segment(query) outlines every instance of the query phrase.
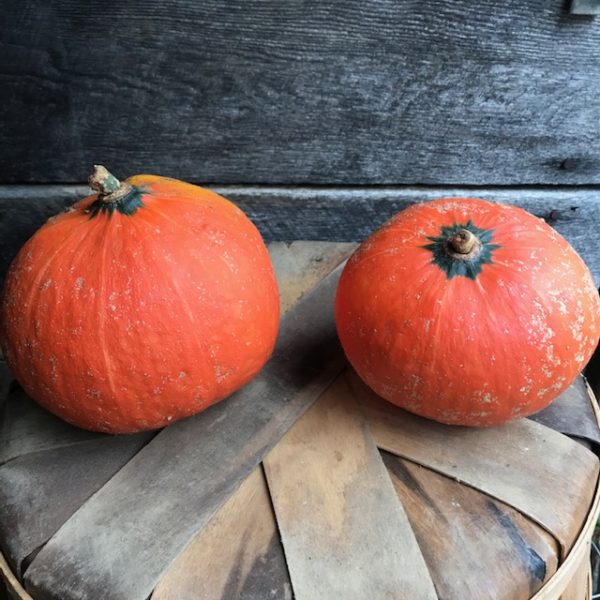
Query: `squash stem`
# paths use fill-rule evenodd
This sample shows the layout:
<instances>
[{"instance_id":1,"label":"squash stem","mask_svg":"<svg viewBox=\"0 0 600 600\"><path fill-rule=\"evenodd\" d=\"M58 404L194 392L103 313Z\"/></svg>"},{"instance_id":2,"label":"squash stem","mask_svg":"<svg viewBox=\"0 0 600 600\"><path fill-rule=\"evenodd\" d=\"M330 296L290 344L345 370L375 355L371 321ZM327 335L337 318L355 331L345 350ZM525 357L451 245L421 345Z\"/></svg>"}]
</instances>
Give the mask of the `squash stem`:
<instances>
[{"instance_id":1,"label":"squash stem","mask_svg":"<svg viewBox=\"0 0 600 600\"><path fill-rule=\"evenodd\" d=\"M121 186L121 182L114 176L102 165L95 165L93 171L88 180L88 185L102 196L109 195L117 191Z\"/></svg>"},{"instance_id":2,"label":"squash stem","mask_svg":"<svg viewBox=\"0 0 600 600\"><path fill-rule=\"evenodd\" d=\"M466 229L461 229L448 241L454 251L460 254L469 254L474 248L477 242L477 237L470 231Z\"/></svg>"}]
</instances>

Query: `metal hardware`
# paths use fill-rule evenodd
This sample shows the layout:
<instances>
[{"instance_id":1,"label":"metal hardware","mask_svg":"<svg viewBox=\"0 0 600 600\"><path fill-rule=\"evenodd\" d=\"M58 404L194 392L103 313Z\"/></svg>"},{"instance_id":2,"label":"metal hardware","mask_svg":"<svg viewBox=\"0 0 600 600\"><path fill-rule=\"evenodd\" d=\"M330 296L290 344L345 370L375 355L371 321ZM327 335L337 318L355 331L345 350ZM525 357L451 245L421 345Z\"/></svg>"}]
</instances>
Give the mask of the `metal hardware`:
<instances>
[{"instance_id":1,"label":"metal hardware","mask_svg":"<svg viewBox=\"0 0 600 600\"><path fill-rule=\"evenodd\" d=\"M570 14L581 15L600 15L600 0L571 0L570 9Z\"/></svg>"}]
</instances>

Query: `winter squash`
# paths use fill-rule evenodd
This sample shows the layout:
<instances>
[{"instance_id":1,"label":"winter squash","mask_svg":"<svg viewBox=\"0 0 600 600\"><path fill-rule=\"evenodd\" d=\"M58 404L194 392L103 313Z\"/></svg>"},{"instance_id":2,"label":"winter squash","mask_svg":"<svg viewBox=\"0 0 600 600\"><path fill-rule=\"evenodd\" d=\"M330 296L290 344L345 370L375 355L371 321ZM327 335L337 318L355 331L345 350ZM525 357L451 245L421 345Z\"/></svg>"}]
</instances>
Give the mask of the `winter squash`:
<instances>
[{"instance_id":1,"label":"winter squash","mask_svg":"<svg viewBox=\"0 0 600 600\"><path fill-rule=\"evenodd\" d=\"M97 167L89 184L99 192L75 204L70 210L49 220L22 248L8 272L0 315L0 342L8 363L18 381L37 402L66 421L89 430L118 433L158 428L200 411L227 396L253 378L271 354L277 334L279 318L278 290L269 255L258 230L238 207L213 192L179 181L151 175L137 175L121 183L101 167Z\"/></svg>"},{"instance_id":2,"label":"winter squash","mask_svg":"<svg viewBox=\"0 0 600 600\"><path fill-rule=\"evenodd\" d=\"M491 426L540 411L568 387L589 359L600 337L600 300L588 268L568 242L542 220L518 208L475 199L450 198L414 205L399 213L358 247L344 268L337 291L335 311L339 336L347 357L361 378L380 396L416 414L450 424L474 426Z\"/></svg>"}]
</instances>

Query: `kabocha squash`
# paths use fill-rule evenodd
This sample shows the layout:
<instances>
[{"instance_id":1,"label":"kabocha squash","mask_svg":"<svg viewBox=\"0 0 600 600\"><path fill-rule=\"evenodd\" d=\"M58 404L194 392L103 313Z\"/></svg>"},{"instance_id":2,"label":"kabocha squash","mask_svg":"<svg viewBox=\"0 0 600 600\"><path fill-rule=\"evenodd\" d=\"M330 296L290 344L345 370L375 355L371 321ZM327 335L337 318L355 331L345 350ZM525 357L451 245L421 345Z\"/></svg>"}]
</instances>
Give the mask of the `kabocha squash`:
<instances>
[{"instance_id":1,"label":"kabocha squash","mask_svg":"<svg viewBox=\"0 0 600 600\"><path fill-rule=\"evenodd\" d=\"M600 336L600 300L588 268L567 241L540 219L518 208L475 199L450 198L414 205L402 211L360 245L345 267L338 286L335 310L338 333L348 359L362 379L380 396L414 413L449 424L491 426L540 411L569 386L591 356Z\"/></svg>"},{"instance_id":2,"label":"kabocha squash","mask_svg":"<svg viewBox=\"0 0 600 600\"><path fill-rule=\"evenodd\" d=\"M89 181L99 193L82 200L68 211L49 220L21 249L7 275L1 311L0 342L8 363L18 381L37 402L66 421L89 430L118 433L157 428L200 411L231 394L255 376L271 354L277 334L279 318L278 289L267 250L257 229L239 208L217 194L180 181L143 174L121 183L100 166Z\"/></svg>"}]
</instances>

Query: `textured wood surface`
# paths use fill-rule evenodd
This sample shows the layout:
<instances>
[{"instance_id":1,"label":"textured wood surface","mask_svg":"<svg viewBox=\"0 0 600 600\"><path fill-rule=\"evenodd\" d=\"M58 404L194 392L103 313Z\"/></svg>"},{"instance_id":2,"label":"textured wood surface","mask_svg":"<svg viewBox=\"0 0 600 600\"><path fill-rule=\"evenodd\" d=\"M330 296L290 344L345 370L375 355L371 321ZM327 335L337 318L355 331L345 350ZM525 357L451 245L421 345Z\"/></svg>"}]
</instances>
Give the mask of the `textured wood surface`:
<instances>
[{"instance_id":1,"label":"textured wood surface","mask_svg":"<svg viewBox=\"0 0 600 600\"><path fill-rule=\"evenodd\" d=\"M274 0L187 0L110 2L93 11L79 1L5 0L2 7L0 114L0 180L6 182L81 181L87 164L104 161L132 171L150 171L198 181L294 183L600 183L599 61L600 29L592 19L570 15L564 0L447 1L379 0L313 0L281 3Z\"/></svg>"},{"instance_id":2,"label":"textured wood surface","mask_svg":"<svg viewBox=\"0 0 600 600\"><path fill-rule=\"evenodd\" d=\"M516 420L501 427L482 429L446 426L432 422L402 410L379 398L354 375L352 382L354 392L366 413L377 444L381 448L444 474L508 504L544 527L558 539L564 555L571 547L584 520L590 509L595 490L589 483L598 479L598 458L586 448L544 426L527 419ZM569 477L570 486L559 485L566 473ZM548 447L553 447L552 460L548 460Z\"/></svg>"},{"instance_id":3,"label":"textured wood surface","mask_svg":"<svg viewBox=\"0 0 600 600\"><path fill-rule=\"evenodd\" d=\"M413 203L448 196L473 196L517 205L546 220L570 241L587 263L600 287L600 246L597 232L600 228L600 188L524 188L396 187L345 188L305 187L214 186L215 190L238 204L256 224L266 241L323 240L342 242L360 242L397 211ZM9 263L26 240L50 217L91 192L86 186L0 186L0 282L4 276ZM124 172L118 176L132 173Z\"/></svg>"},{"instance_id":4,"label":"textured wood surface","mask_svg":"<svg viewBox=\"0 0 600 600\"><path fill-rule=\"evenodd\" d=\"M91 432L74 427L61 420L39 406L18 385L14 384L15 389L8 393L4 402L0 407L0 465L12 459L26 454L70 446L93 440L110 438L110 436Z\"/></svg>"},{"instance_id":5,"label":"textured wood surface","mask_svg":"<svg viewBox=\"0 0 600 600\"><path fill-rule=\"evenodd\" d=\"M383 451L384 460L397 493L405 509L434 582L439 598L446 600L480 600L487 597L496 600L528 600L557 570L559 549L553 537L513 508L452 479Z\"/></svg>"},{"instance_id":6,"label":"textured wood surface","mask_svg":"<svg viewBox=\"0 0 600 600\"><path fill-rule=\"evenodd\" d=\"M580 530L578 538L570 552L559 568L556 574L543 586L541 590L534 595L531 600L555 600L560 597L566 591L568 592L583 563L589 564L590 556L590 542L599 518L600 518L600 487L598 487L598 481L596 481L596 488L594 492L594 497L587 516Z\"/></svg>"},{"instance_id":7,"label":"textured wood surface","mask_svg":"<svg viewBox=\"0 0 600 600\"><path fill-rule=\"evenodd\" d=\"M269 250L280 291L280 307L282 314L286 313L295 303L350 255L357 245L353 243L334 243L325 241L317 242L296 241L291 243L274 242L269 245Z\"/></svg>"},{"instance_id":8,"label":"textured wood surface","mask_svg":"<svg viewBox=\"0 0 600 600\"><path fill-rule=\"evenodd\" d=\"M292 600L291 585L275 519L273 515L269 493L261 467L258 467L242 484L210 522L177 558L152 593L152 600Z\"/></svg>"},{"instance_id":9,"label":"textured wood surface","mask_svg":"<svg viewBox=\"0 0 600 600\"><path fill-rule=\"evenodd\" d=\"M397 499L365 420L350 393L346 379L340 377L290 430L263 461L291 577L295 598L299 600L363 600L369 598L437 600L437 595L421 552L402 506Z\"/></svg>"},{"instance_id":10,"label":"textured wood surface","mask_svg":"<svg viewBox=\"0 0 600 600\"><path fill-rule=\"evenodd\" d=\"M141 449L153 437L151 433L143 433L132 436L121 436L106 440L100 439L25 455L10 461L0 467L0 548L15 573L20 576L38 550L73 514L87 499L101 487Z\"/></svg>"},{"instance_id":11,"label":"textured wood surface","mask_svg":"<svg viewBox=\"0 0 600 600\"><path fill-rule=\"evenodd\" d=\"M588 441L595 445L596 449L600 449L600 430L595 419L595 414L593 406L588 394L588 387L586 381L583 377L578 377L572 385L566 390L548 407L528 418L569 436Z\"/></svg>"},{"instance_id":12,"label":"textured wood surface","mask_svg":"<svg viewBox=\"0 0 600 600\"><path fill-rule=\"evenodd\" d=\"M560 598L560 600L589 600L590 596L590 565L589 560L584 560L577 570L567 589L563 593Z\"/></svg>"},{"instance_id":13,"label":"textured wood surface","mask_svg":"<svg viewBox=\"0 0 600 600\"><path fill-rule=\"evenodd\" d=\"M290 600L292 591L269 494L261 467L258 467L221 508L206 527L197 534L169 568L153 592L152 600L212 600L218 598L241 598L245 600L264 600L264 590L269 589L269 600ZM268 246L279 285L281 310L283 315L305 294L344 260L353 245L327 242L300 242L288 243L273 243Z\"/></svg>"},{"instance_id":14,"label":"textured wood surface","mask_svg":"<svg viewBox=\"0 0 600 600\"><path fill-rule=\"evenodd\" d=\"M25 573L26 588L41 600L58 597L62 600L93 599L110 587L113 599L134 600L146 598L168 566L198 531L204 527L222 505L287 430L315 400L343 366L342 352L336 337L333 315L333 296L340 273L337 269L283 317L277 344L272 358L254 380L226 400L195 416L166 427L78 511L41 550Z\"/></svg>"}]
</instances>

